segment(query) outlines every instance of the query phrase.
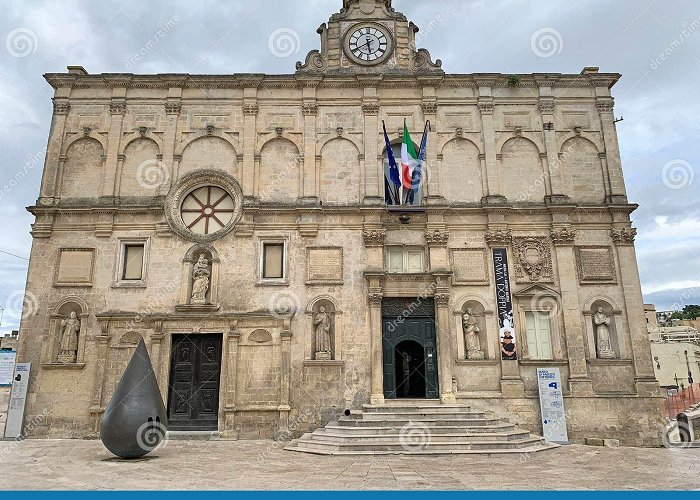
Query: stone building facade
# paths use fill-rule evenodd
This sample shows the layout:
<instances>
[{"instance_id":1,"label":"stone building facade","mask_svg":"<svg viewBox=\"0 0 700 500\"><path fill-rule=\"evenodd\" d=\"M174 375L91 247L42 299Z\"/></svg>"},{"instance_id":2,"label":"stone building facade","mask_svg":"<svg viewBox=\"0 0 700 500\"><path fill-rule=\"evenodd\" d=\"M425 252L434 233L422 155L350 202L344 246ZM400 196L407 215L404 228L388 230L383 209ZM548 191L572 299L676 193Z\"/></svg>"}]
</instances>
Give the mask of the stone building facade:
<instances>
[{"instance_id":1,"label":"stone building facade","mask_svg":"<svg viewBox=\"0 0 700 500\"><path fill-rule=\"evenodd\" d=\"M611 89L620 76L587 68L580 74L530 74L515 82L502 74L446 74L424 49L415 49L417 27L392 8L390 0L344 0L342 9L320 28L321 44L291 75L89 74L79 66L45 77L55 91L54 110L39 200L29 209L35 216L27 290L40 306L21 323L19 361L34 363L25 418L48 411L33 437L80 437L97 435L100 418L139 339L146 341L174 429L217 430L228 438L271 437L280 432L300 433L334 419L342 410L397 397L428 397L492 410L539 432L536 367L561 368L570 438L611 437L628 444L657 444L662 402L652 366L630 220L636 206L627 201L614 120ZM386 155L382 121L395 144L405 121L417 146L426 120L432 125L418 203L409 207L386 206L385 194ZM513 302L512 328L518 360L502 360L492 249L507 248ZM408 388L402 374L417 370L423 378ZM606 349L600 352L600 323L605 323Z\"/></svg>"}]
</instances>

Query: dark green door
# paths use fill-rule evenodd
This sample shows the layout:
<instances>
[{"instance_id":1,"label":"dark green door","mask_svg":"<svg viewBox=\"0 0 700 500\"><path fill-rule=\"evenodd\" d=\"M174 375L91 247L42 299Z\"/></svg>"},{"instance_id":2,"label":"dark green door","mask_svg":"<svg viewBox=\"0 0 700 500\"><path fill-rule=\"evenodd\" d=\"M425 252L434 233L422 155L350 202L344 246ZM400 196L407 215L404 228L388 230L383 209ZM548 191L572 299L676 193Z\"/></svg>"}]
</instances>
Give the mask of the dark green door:
<instances>
[{"instance_id":1,"label":"dark green door","mask_svg":"<svg viewBox=\"0 0 700 500\"><path fill-rule=\"evenodd\" d=\"M383 304L383 355L384 377L384 394L386 399L409 398L422 398L435 399L439 398L438 383L436 338L433 301L425 298L421 307L407 307L405 299L386 299L387 303Z\"/></svg>"}]
</instances>

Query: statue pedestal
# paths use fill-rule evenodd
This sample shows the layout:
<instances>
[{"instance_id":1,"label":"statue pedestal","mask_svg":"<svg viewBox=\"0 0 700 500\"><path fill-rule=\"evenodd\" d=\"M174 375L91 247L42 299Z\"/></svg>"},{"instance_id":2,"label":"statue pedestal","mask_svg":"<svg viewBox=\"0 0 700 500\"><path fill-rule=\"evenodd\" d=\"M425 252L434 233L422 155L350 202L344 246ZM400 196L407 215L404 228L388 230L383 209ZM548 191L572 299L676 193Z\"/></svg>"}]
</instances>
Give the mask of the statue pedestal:
<instances>
[{"instance_id":1,"label":"statue pedestal","mask_svg":"<svg viewBox=\"0 0 700 500\"><path fill-rule=\"evenodd\" d=\"M601 359L615 359L616 355L614 351L605 349L607 350L600 350L598 353L598 358Z\"/></svg>"},{"instance_id":2,"label":"statue pedestal","mask_svg":"<svg viewBox=\"0 0 700 500\"><path fill-rule=\"evenodd\" d=\"M480 350L469 350L467 354L467 359L470 360L484 360L485 358L484 352Z\"/></svg>"},{"instance_id":3,"label":"statue pedestal","mask_svg":"<svg viewBox=\"0 0 700 500\"><path fill-rule=\"evenodd\" d=\"M329 352L317 352L315 355L315 360L331 360L331 353Z\"/></svg>"},{"instance_id":4,"label":"statue pedestal","mask_svg":"<svg viewBox=\"0 0 700 500\"><path fill-rule=\"evenodd\" d=\"M72 351L61 351L57 358L57 364L72 364L76 362L76 352Z\"/></svg>"}]
</instances>

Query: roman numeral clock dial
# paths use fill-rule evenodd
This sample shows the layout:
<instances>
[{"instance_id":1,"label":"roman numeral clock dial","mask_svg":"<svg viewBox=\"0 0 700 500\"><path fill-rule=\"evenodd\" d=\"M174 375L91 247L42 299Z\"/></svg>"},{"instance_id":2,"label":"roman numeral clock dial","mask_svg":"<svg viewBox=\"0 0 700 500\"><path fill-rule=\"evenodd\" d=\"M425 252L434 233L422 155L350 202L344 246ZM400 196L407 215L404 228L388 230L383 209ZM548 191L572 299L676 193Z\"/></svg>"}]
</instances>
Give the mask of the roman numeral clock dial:
<instances>
[{"instance_id":1,"label":"roman numeral clock dial","mask_svg":"<svg viewBox=\"0 0 700 500\"><path fill-rule=\"evenodd\" d=\"M391 52L391 38L387 30L383 27L373 24L363 25L352 27L346 36L345 43L345 51L350 59L361 64L377 64L384 61Z\"/></svg>"}]
</instances>

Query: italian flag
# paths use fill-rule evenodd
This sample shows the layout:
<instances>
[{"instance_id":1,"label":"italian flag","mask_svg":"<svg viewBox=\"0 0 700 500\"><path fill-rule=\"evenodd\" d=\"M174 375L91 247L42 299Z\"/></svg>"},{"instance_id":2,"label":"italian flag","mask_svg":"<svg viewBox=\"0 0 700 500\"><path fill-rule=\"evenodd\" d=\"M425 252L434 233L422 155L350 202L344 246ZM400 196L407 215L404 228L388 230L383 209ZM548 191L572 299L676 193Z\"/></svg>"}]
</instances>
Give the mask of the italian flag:
<instances>
[{"instance_id":1,"label":"italian flag","mask_svg":"<svg viewBox=\"0 0 700 500\"><path fill-rule=\"evenodd\" d=\"M403 190L407 192L413 190L412 176L414 170L419 163L419 157L415 149L405 122L404 120L404 129L401 153L401 159L402 167L401 178Z\"/></svg>"}]
</instances>

